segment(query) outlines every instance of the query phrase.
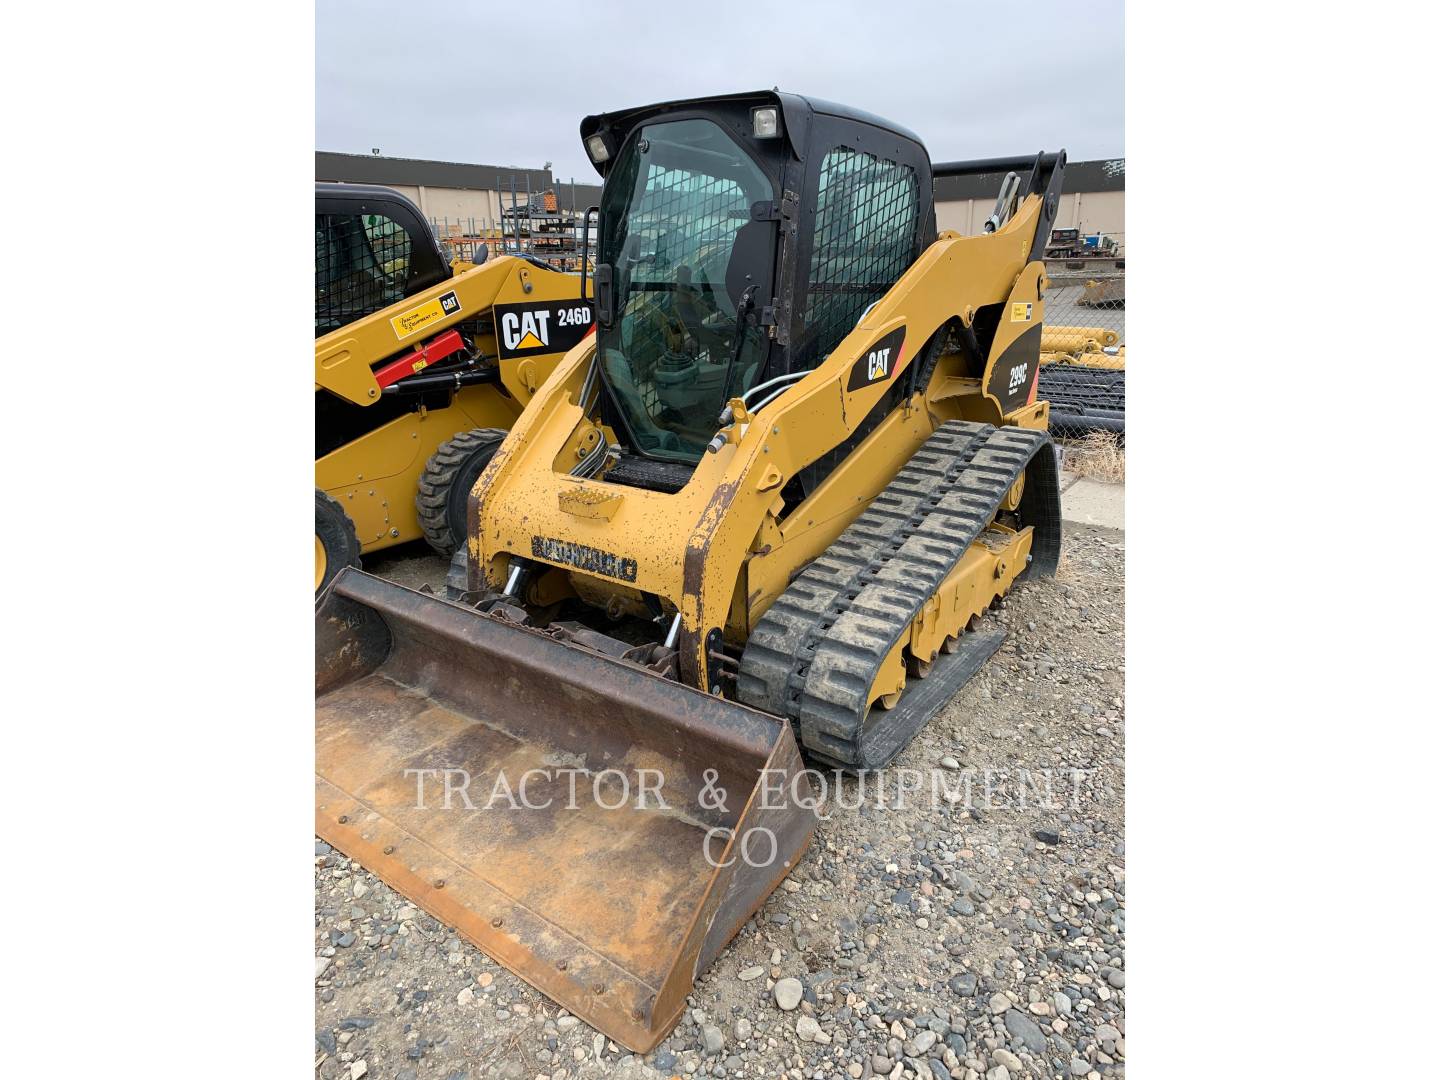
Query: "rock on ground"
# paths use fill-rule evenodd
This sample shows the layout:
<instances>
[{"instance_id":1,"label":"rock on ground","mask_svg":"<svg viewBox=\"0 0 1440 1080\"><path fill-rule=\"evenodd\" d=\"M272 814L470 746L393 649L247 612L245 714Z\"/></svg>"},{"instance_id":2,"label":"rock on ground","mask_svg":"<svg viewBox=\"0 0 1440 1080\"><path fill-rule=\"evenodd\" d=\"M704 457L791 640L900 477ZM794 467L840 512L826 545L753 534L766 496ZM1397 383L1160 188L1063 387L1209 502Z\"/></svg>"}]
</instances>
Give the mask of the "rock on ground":
<instances>
[{"instance_id":1,"label":"rock on ground","mask_svg":"<svg viewBox=\"0 0 1440 1080\"><path fill-rule=\"evenodd\" d=\"M781 1010L790 1011L796 1009L802 999L803 987L799 979L789 977L778 980L773 989L773 995L776 1003Z\"/></svg>"}]
</instances>

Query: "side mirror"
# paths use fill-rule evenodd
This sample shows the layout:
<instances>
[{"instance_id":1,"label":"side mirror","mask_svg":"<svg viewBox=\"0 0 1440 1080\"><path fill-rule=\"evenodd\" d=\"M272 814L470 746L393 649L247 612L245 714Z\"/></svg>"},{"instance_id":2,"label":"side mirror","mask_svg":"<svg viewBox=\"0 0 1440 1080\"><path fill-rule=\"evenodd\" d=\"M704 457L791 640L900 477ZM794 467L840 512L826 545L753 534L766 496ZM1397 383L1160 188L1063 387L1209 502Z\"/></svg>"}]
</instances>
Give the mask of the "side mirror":
<instances>
[{"instance_id":1,"label":"side mirror","mask_svg":"<svg viewBox=\"0 0 1440 1080\"><path fill-rule=\"evenodd\" d=\"M472 261L477 266L482 264L488 259L489 255L488 245L484 243L480 243L475 246Z\"/></svg>"}]
</instances>

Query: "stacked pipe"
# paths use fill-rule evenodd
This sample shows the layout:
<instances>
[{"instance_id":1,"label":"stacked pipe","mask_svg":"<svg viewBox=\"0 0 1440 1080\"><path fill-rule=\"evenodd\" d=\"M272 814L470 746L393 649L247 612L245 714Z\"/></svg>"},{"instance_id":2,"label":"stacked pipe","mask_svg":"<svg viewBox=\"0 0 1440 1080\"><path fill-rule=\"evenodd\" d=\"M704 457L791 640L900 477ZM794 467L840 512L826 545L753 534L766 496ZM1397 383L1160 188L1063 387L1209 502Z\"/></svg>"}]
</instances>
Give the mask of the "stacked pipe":
<instances>
[{"instance_id":1,"label":"stacked pipe","mask_svg":"<svg viewBox=\"0 0 1440 1080\"><path fill-rule=\"evenodd\" d=\"M1058 437L1078 437L1093 431L1108 431L1124 436L1125 427L1125 371L1068 364L1050 364L1041 366L1038 396L1051 402L1050 428Z\"/></svg>"}]
</instances>

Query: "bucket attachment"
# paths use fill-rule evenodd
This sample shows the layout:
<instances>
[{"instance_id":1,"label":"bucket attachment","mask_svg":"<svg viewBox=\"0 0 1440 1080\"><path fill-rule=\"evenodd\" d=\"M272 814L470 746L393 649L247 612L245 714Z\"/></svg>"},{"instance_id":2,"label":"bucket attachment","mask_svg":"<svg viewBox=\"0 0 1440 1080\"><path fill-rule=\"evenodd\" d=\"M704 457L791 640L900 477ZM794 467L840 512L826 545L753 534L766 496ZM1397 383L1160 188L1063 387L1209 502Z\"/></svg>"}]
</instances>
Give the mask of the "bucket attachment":
<instances>
[{"instance_id":1,"label":"bucket attachment","mask_svg":"<svg viewBox=\"0 0 1440 1080\"><path fill-rule=\"evenodd\" d=\"M678 1020L693 982L799 859L815 828L811 789L787 722L515 624L346 568L332 581L317 610L316 832L526 981L614 1040L639 1053L652 1049Z\"/></svg>"},{"instance_id":2,"label":"bucket attachment","mask_svg":"<svg viewBox=\"0 0 1440 1080\"><path fill-rule=\"evenodd\" d=\"M1125 279L1121 277L1109 279L1087 281L1086 286L1077 303L1082 306L1101 309L1123 309L1125 305Z\"/></svg>"}]
</instances>

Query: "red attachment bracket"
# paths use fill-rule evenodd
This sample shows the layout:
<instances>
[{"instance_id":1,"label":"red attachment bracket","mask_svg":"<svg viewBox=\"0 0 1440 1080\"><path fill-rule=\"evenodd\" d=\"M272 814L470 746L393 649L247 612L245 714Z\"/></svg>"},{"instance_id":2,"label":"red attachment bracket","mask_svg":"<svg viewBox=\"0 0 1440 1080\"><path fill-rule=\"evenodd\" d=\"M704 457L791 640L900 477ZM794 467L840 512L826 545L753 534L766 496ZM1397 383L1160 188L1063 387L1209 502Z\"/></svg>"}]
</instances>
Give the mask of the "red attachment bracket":
<instances>
[{"instance_id":1,"label":"red attachment bracket","mask_svg":"<svg viewBox=\"0 0 1440 1080\"><path fill-rule=\"evenodd\" d=\"M442 333L405 356L386 365L375 372L376 383L383 389L409 376L420 372L430 365L463 349L465 344L459 333L453 329Z\"/></svg>"}]
</instances>

